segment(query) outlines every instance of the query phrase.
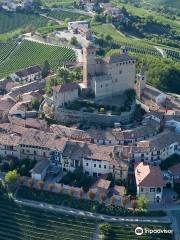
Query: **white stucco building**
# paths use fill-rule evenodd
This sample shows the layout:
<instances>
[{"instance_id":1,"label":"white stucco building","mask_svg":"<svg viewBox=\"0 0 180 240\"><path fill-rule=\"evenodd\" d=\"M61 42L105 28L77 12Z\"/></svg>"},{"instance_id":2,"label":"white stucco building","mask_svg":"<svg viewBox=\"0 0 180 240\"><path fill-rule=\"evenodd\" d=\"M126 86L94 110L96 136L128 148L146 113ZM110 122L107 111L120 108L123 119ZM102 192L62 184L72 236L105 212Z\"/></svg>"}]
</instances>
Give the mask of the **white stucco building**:
<instances>
[{"instance_id":1,"label":"white stucco building","mask_svg":"<svg viewBox=\"0 0 180 240\"><path fill-rule=\"evenodd\" d=\"M137 196L145 196L149 202L160 202L162 199L163 187L164 185L163 174L161 171L159 167L150 165L145 165L142 161L135 166L135 177L137 189Z\"/></svg>"}]
</instances>

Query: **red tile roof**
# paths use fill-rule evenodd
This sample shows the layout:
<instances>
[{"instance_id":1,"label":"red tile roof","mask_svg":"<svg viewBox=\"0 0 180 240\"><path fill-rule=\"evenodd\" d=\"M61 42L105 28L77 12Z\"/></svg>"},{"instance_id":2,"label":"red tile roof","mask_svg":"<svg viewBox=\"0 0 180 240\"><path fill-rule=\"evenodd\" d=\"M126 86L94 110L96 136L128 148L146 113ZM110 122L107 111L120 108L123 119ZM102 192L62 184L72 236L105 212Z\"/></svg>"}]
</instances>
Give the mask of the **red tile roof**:
<instances>
[{"instance_id":1,"label":"red tile roof","mask_svg":"<svg viewBox=\"0 0 180 240\"><path fill-rule=\"evenodd\" d=\"M173 175L180 175L180 163L179 163L175 165L174 165L168 169L172 172Z\"/></svg>"},{"instance_id":2,"label":"red tile roof","mask_svg":"<svg viewBox=\"0 0 180 240\"><path fill-rule=\"evenodd\" d=\"M78 84L74 83L68 83L64 84L56 86L53 87L53 91L58 93L62 93L75 90L76 89L78 89Z\"/></svg>"},{"instance_id":3,"label":"red tile roof","mask_svg":"<svg viewBox=\"0 0 180 240\"><path fill-rule=\"evenodd\" d=\"M157 166L155 166L144 164L142 161L135 166L135 177L137 186L148 187L162 187L164 186L163 175L160 168Z\"/></svg>"}]
</instances>

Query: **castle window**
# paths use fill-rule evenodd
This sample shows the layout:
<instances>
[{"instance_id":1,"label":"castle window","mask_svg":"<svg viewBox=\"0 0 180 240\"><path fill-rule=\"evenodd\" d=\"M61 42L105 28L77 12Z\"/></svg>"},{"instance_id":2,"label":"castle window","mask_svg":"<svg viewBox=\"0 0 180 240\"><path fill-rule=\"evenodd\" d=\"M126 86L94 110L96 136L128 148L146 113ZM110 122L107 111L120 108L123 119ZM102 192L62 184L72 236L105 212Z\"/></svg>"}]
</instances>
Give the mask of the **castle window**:
<instances>
[{"instance_id":1,"label":"castle window","mask_svg":"<svg viewBox=\"0 0 180 240\"><path fill-rule=\"evenodd\" d=\"M102 84L101 87L102 89Z\"/></svg>"},{"instance_id":2,"label":"castle window","mask_svg":"<svg viewBox=\"0 0 180 240\"><path fill-rule=\"evenodd\" d=\"M121 71L120 69L119 74L122 74L122 70Z\"/></svg>"},{"instance_id":3,"label":"castle window","mask_svg":"<svg viewBox=\"0 0 180 240\"><path fill-rule=\"evenodd\" d=\"M125 63L128 64L128 62Z\"/></svg>"},{"instance_id":4,"label":"castle window","mask_svg":"<svg viewBox=\"0 0 180 240\"><path fill-rule=\"evenodd\" d=\"M121 62L120 65L121 67Z\"/></svg>"}]
</instances>

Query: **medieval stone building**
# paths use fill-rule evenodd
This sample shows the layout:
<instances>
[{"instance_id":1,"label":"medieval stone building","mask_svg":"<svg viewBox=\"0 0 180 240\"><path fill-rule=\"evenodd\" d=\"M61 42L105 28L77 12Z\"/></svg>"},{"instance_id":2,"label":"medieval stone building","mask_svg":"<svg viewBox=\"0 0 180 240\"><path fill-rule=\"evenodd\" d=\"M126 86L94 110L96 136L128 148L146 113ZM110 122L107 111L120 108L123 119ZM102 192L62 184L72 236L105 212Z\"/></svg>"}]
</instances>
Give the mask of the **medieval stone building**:
<instances>
[{"instance_id":1,"label":"medieval stone building","mask_svg":"<svg viewBox=\"0 0 180 240\"><path fill-rule=\"evenodd\" d=\"M123 94L126 90L130 89L134 89L135 79L135 65L136 61L134 57L129 56L127 51L125 48L122 53L118 55L101 58L96 58L96 48L90 46L83 49L83 83L84 87L95 94L95 99L103 99L103 98L115 96Z\"/></svg>"}]
</instances>

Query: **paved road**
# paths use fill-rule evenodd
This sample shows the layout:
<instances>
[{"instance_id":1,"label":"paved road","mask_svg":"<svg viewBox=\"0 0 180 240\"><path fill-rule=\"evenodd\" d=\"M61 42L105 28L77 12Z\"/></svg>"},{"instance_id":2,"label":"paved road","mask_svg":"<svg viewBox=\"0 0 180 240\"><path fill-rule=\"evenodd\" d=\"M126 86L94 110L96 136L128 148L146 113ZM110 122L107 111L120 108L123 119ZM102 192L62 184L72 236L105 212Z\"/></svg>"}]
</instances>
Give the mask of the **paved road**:
<instances>
[{"instance_id":1,"label":"paved road","mask_svg":"<svg viewBox=\"0 0 180 240\"><path fill-rule=\"evenodd\" d=\"M180 210L170 210L172 211L168 211L169 216L171 217L172 225L174 232L175 236L175 240L180 240Z\"/></svg>"},{"instance_id":2,"label":"paved road","mask_svg":"<svg viewBox=\"0 0 180 240\"><path fill-rule=\"evenodd\" d=\"M19 204L23 205L37 208L42 209L54 211L68 214L81 216L89 218L91 218L99 220L103 220L109 222L124 222L143 223L170 223L171 221L169 217L116 217L100 214L93 213L81 210L70 208L56 205L46 204L48 203L34 201L23 199L18 199L14 198L14 201Z\"/></svg>"}]
</instances>

